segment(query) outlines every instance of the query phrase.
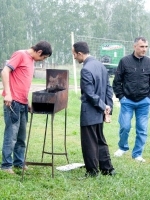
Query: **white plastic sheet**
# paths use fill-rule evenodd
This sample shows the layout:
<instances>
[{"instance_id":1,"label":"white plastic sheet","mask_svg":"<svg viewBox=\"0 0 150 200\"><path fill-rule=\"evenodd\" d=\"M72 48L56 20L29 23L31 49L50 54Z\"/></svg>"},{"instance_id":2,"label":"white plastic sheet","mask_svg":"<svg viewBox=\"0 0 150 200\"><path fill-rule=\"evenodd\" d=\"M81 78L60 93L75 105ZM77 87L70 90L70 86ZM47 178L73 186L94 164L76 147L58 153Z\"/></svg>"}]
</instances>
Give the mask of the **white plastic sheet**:
<instances>
[{"instance_id":1,"label":"white plastic sheet","mask_svg":"<svg viewBox=\"0 0 150 200\"><path fill-rule=\"evenodd\" d=\"M67 171L72 170L78 168L83 167L86 165L82 163L73 163L71 164L70 164L63 166L56 167L57 170L63 171Z\"/></svg>"}]
</instances>

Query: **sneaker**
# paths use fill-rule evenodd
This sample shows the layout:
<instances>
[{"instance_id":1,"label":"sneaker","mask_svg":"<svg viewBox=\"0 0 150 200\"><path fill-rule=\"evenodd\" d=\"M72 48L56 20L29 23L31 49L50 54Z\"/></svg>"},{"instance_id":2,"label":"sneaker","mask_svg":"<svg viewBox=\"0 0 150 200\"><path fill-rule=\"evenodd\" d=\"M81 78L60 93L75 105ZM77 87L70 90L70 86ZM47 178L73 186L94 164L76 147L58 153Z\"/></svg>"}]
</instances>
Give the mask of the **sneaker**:
<instances>
[{"instance_id":1,"label":"sneaker","mask_svg":"<svg viewBox=\"0 0 150 200\"><path fill-rule=\"evenodd\" d=\"M15 169L21 169L28 170L28 168L26 164L24 167L18 166L14 166Z\"/></svg>"},{"instance_id":2,"label":"sneaker","mask_svg":"<svg viewBox=\"0 0 150 200\"><path fill-rule=\"evenodd\" d=\"M125 155L126 151L119 149L114 153L115 158L116 157L121 157L124 153Z\"/></svg>"},{"instance_id":3,"label":"sneaker","mask_svg":"<svg viewBox=\"0 0 150 200\"><path fill-rule=\"evenodd\" d=\"M133 159L137 160L135 161L141 162L145 162L147 161L140 156L137 157Z\"/></svg>"},{"instance_id":4,"label":"sneaker","mask_svg":"<svg viewBox=\"0 0 150 200\"><path fill-rule=\"evenodd\" d=\"M10 168L4 169L6 168L3 169L2 167L1 170L3 170L3 171L8 173L11 174L15 174L15 172Z\"/></svg>"},{"instance_id":5,"label":"sneaker","mask_svg":"<svg viewBox=\"0 0 150 200\"><path fill-rule=\"evenodd\" d=\"M29 169L27 165L26 164L23 168L24 170L28 170Z\"/></svg>"}]
</instances>

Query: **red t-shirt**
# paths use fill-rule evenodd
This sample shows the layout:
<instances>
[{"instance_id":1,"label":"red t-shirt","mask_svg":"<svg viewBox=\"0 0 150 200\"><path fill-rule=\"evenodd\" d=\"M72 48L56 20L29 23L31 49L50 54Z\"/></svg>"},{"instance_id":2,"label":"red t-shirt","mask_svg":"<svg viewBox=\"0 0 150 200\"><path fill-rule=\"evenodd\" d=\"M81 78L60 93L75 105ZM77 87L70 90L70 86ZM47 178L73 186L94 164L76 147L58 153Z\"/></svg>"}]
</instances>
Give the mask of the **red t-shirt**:
<instances>
[{"instance_id":1,"label":"red t-shirt","mask_svg":"<svg viewBox=\"0 0 150 200\"><path fill-rule=\"evenodd\" d=\"M13 101L14 100L19 102L23 104L28 104L28 95L32 80L34 72L34 61L30 54L25 50L20 50L13 53L10 59L6 65L7 66L12 69L11 73L10 74L10 88ZM5 92L4 90L2 95L5 96Z\"/></svg>"}]
</instances>

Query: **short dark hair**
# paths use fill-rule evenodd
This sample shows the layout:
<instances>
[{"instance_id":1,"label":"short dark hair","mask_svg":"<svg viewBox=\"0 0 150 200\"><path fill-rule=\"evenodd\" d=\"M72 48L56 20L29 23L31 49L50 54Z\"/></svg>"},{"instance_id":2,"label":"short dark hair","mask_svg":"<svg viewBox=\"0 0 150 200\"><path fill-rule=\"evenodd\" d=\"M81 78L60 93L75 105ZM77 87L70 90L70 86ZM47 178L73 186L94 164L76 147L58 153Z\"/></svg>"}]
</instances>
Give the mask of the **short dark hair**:
<instances>
[{"instance_id":1,"label":"short dark hair","mask_svg":"<svg viewBox=\"0 0 150 200\"><path fill-rule=\"evenodd\" d=\"M147 42L147 41L144 37L140 36L140 37L135 38L134 43L136 43L140 40L144 41L142 42Z\"/></svg>"},{"instance_id":2,"label":"short dark hair","mask_svg":"<svg viewBox=\"0 0 150 200\"><path fill-rule=\"evenodd\" d=\"M51 56L52 54L52 49L50 43L46 41L43 40L39 42L35 45L31 47L33 50L37 52L37 51L42 50L42 52L41 56L46 55L47 55Z\"/></svg>"},{"instance_id":3,"label":"short dark hair","mask_svg":"<svg viewBox=\"0 0 150 200\"><path fill-rule=\"evenodd\" d=\"M87 43L82 41L78 41L80 42L77 42L73 45L74 49L74 50L76 53L81 52L84 54L88 54L89 52L89 48Z\"/></svg>"}]
</instances>

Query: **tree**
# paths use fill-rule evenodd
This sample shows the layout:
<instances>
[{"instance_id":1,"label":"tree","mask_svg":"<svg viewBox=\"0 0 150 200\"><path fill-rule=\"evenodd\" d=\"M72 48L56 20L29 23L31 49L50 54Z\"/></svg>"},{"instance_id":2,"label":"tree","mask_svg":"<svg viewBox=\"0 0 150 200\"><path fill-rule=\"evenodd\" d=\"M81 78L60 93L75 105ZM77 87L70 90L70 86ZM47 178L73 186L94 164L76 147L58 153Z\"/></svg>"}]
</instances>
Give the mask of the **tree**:
<instances>
[{"instance_id":1,"label":"tree","mask_svg":"<svg viewBox=\"0 0 150 200\"><path fill-rule=\"evenodd\" d=\"M25 14L24 10L25 6L25 2L23 1L24 2L17 0L6 0L8 1L3 1L1 2L0 13L0 33L1 31L0 38L1 43L0 48L0 59L1 63L3 63L9 58L13 51L17 50L21 45L23 49L26 45L27 40L26 39L26 28L25 24L26 24L25 18Z\"/></svg>"},{"instance_id":2,"label":"tree","mask_svg":"<svg viewBox=\"0 0 150 200\"><path fill-rule=\"evenodd\" d=\"M150 18L150 13L144 10L144 0L82 0L84 1L76 0L32 0L32 2L28 0L21 1L19 0L7 0L3 1L1 0L0 15L0 39L1 43L0 48L0 59L1 63L5 62L15 50L26 48L34 44L40 40L47 40L52 44L53 54L48 60L49 64L66 64L72 62L71 47L71 37L70 35L72 31L77 35L83 35L92 37L132 41L136 36L142 35L149 39L150 39L150 34L149 36L150 28L148 22Z\"/></svg>"}]
</instances>

